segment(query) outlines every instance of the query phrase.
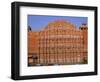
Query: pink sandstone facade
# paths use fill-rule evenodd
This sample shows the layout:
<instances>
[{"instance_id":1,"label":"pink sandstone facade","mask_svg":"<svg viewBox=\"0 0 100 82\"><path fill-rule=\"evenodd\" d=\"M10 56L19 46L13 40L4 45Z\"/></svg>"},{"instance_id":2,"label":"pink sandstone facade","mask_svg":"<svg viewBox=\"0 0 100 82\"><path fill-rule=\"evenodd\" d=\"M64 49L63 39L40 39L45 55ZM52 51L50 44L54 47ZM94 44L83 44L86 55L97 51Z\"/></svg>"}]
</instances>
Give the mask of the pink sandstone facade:
<instances>
[{"instance_id":1,"label":"pink sandstone facade","mask_svg":"<svg viewBox=\"0 0 100 82\"><path fill-rule=\"evenodd\" d=\"M86 24L83 24L79 27L81 28L76 28L73 24L67 21L63 20L58 20L54 21L50 23L44 28L39 31L35 32L30 30L28 30L28 66L45 65L62 65L79 64L87 64L88 58L88 45L87 47L88 43L88 28Z\"/></svg>"}]
</instances>

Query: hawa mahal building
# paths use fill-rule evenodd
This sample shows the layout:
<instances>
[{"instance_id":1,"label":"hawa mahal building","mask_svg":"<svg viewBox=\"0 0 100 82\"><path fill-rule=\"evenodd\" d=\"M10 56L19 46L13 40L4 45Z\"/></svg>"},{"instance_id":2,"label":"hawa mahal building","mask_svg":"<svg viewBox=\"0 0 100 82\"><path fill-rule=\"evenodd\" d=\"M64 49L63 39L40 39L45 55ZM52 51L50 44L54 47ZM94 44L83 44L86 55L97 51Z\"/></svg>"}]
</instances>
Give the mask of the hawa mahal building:
<instances>
[{"instance_id":1,"label":"hawa mahal building","mask_svg":"<svg viewBox=\"0 0 100 82\"><path fill-rule=\"evenodd\" d=\"M88 37L88 28L86 24L83 24L78 28L73 24L67 21L63 20L58 20L54 21L50 23L44 28L39 31L35 31L35 32L31 30L31 27L28 27L28 66L49 65L63 65L80 64L87 64L88 58L88 42L87 44L88 40L87 41Z\"/></svg>"}]
</instances>

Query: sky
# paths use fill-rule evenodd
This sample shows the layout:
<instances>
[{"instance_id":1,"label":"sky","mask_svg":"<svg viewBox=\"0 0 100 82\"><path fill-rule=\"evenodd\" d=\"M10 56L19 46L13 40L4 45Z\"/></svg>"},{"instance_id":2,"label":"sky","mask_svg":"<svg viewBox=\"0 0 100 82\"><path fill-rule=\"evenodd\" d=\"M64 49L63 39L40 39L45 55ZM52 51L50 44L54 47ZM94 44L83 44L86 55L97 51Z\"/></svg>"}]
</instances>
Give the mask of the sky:
<instances>
[{"instance_id":1,"label":"sky","mask_svg":"<svg viewBox=\"0 0 100 82\"><path fill-rule=\"evenodd\" d=\"M88 22L88 18L86 17L80 17L66 16L55 16L41 15L28 15L28 26L30 26L31 27L33 31L38 31L42 29L44 27L45 27L51 22L58 20L65 20L70 22L76 26L78 29L83 23L87 24Z\"/></svg>"}]
</instances>

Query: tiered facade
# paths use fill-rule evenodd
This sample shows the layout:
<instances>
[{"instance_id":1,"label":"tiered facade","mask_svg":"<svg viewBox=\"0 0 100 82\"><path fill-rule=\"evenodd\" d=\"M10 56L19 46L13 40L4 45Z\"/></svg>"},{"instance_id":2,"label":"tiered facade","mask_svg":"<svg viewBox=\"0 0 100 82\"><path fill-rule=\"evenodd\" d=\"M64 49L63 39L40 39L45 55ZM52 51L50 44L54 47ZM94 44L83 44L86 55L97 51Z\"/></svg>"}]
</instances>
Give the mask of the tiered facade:
<instances>
[{"instance_id":1,"label":"tiered facade","mask_svg":"<svg viewBox=\"0 0 100 82\"><path fill-rule=\"evenodd\" d=\"M87 46L88 47L87 41L89 40L87 40L88 32L87 26L86 24L82 24L79 29L75 27L76 26L70 23L70 22L63 20L58 20L50 23L44 28L39 31L35 32L30 30L28 32L28 66L41 65L65 65L69 64L67 65L74 64L87 64L88 59L87 54L88 56L87 48L88 50Z\"/></svg>"}]
</instances>

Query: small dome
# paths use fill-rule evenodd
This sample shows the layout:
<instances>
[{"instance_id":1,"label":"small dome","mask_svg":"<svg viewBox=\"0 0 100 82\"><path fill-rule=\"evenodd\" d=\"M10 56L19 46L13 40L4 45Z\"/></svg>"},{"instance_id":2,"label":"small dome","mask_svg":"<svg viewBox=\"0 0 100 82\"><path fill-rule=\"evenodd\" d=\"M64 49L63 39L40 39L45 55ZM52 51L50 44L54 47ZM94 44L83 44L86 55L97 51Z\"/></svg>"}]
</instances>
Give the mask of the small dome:
<instances>
[{"instance_id":1,"label":"small dome","mask_svg":"<svg viewBox=\"0 0 100 82\"><path fill-rule=\"evenodd\" d=\"M32 31L32 29L29 25L28 27L28 31Z\"/></svg>"},{"instance_id":2,"label":"small dome","mask_svg":"<svg viewBox=\"0 0 100 82\"><path fill-rule=\"evenodd\" d=\"M87 24L83 23L80 27L81 30L85 30L88 29L87 26Z\"/></svg>"}]
</instances>

